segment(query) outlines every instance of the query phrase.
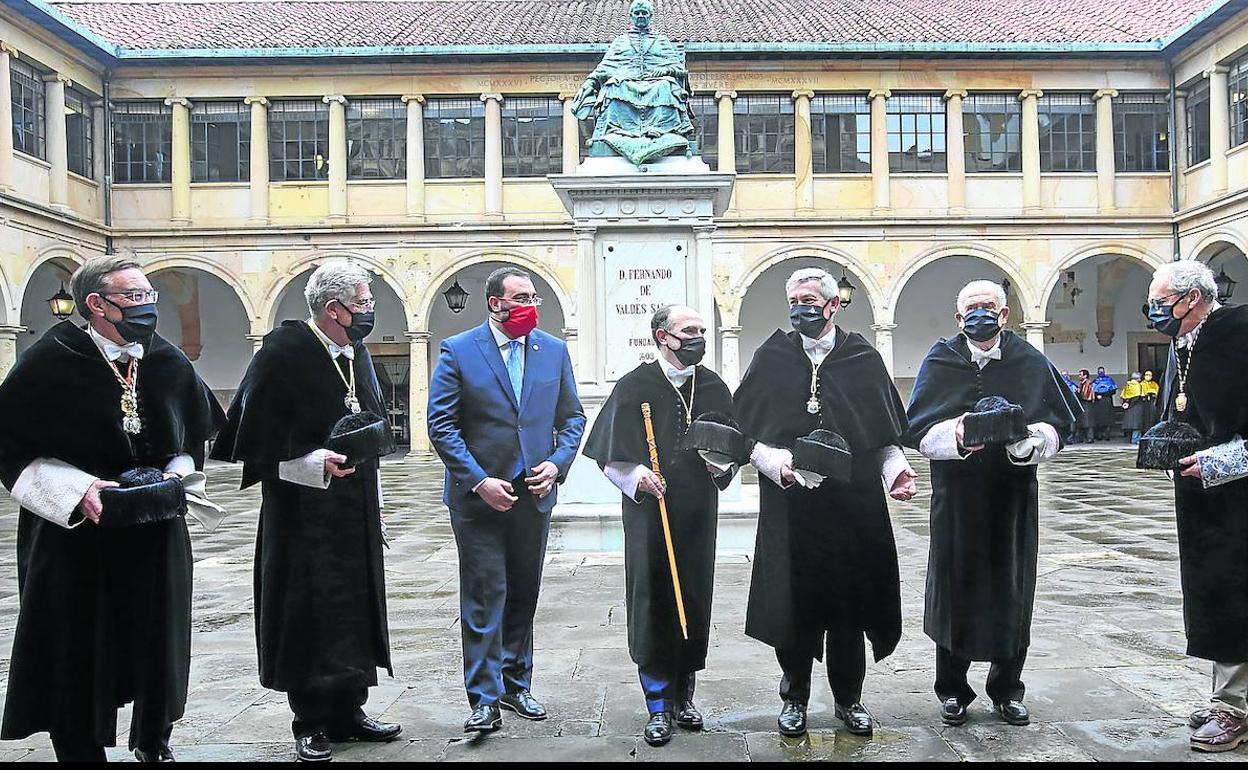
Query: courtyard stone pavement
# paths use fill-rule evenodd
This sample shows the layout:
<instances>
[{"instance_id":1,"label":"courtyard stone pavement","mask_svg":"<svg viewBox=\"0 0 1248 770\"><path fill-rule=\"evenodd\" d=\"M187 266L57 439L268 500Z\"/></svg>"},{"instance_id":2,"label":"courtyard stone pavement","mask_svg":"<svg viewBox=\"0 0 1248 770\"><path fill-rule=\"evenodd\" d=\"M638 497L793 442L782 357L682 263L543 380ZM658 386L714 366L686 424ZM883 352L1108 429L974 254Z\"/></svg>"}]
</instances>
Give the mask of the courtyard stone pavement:
<instances>
[{"instance_id":1,"label":"courtyard stone pavement","mask_svg":"<svg viewBox=\"0 0 1248 770\"><path fill-rule=\"evenodd\" d=\"M611 517L555 525L536 625L536 694L550 708L550 720L530 724L506 713L502 732L470 740L460 731L468 710L462 688L455 550L447 515L440 504L441 470L434 462L407 459L385 463L383 474L392 549L385 553L395 679L382 677L366 708L371 715L404 724L402 739L390 744L338 746L337 760L552 761L757 760L1184 760L1204 758L1189 751L1184 716L1208 697L1208 663L1186 658L1170 483L1162 476L1133 469L1134 454L1126 449L1072 447L1041 470L1041 554L1033 639L1025 678L1033 725L1020 728L1003 725L980 698L963 728L942 727L932 686L934 645L921 633L928 528L927 491L907 504L891 503L903 581L904 639L895 654L869 669L864 700L880 723L872 740L850 736L832 716L832 699L819 674L810 710L811 734L800 740L776 735L778 669L770 649L742 634L750 570L750 518L723 521L708 669L699 676L698 704L706 714L707 729L699 734L681 733L664 749L649 748L639 738L644 708L634 667L627 654L622 555L582 549L619 536ZM294 759L285 697L258 687L252 618L252 562L259 497L257 489L238 492L238 468L211 465L211 495L233 514L213 535L192 524L195 557L194 656L187 714L173 731L179 760L256 761ZM5 682L16 614L15 504L0 491L0 682ZM53 757L45 734L20 742L0 743L0 760L45 760ZM971 681L981 692L987 664L974 664ZM125 745L129 711L123 711L120 744ZM1214 759L1248 758L1246 749ZM109 758L127 759L124 749L114 749ZM928 466L915 460L924 484Z\"/></svg>"}]
</instances>

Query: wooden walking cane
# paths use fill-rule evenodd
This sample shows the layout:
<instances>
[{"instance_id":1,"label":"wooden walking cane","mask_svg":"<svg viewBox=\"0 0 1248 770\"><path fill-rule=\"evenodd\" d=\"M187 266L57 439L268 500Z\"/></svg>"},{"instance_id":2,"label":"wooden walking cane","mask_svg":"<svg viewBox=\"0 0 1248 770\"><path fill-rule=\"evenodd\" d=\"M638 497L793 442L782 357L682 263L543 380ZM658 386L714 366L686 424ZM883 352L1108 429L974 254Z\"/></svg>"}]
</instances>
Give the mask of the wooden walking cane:
<instances>
[{"instance_id":1,"label":"wooden walking cane","mask_svg":"<svg viewBox=\"0 0 1248 770\"><path fill-rule=\"evenodd\" d=\"M674 590L676 605L683 638L687 641L688 637L687 622L682 592L670 529L665 497L658 498L663 530ZM651 405L646 401L641 407L652 468L653 472L661 477L657 448L651 417Z\"/></svg>"}]
</instances>

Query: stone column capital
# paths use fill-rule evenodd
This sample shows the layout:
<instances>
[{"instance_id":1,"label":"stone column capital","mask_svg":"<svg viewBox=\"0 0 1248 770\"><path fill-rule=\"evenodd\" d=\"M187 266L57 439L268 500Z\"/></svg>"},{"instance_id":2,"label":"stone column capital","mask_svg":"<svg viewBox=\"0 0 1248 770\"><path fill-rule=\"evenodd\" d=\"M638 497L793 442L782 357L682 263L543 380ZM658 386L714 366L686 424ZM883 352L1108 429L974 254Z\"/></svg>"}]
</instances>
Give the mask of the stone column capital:
<instances>
[{"instance_id":1,"label":"stone column capital","mask_svg":"<svg viewBox=\"0 0 1248 770\"><path fill-rule=\"evenodd\" d=\"M576 91L560 91L558 94L558 98L561 102L565 102L575 98L578 92Z\"/></svg>"},{"instance_id":2,"label":"stone column capital","mask_svg":"<svg viewBox=\"0 0 1248 770\"><path fill-rule=\"evenodd\" d=\"M422 94L406 94L400 97L402 102L406 104L411 102L415 102L422 105L426 103L426 97Z\"/></svg>"},{"instance_id":3,"label":"stone column capital","mask_svg":"<svg viewBox=\"0 0 1248 770\"><path fill-rule=\"evenodd\" d=\"M801 89L792 91L792 98L796 100L804 98L809 100L814 98L815 92L809 89Z\"/></svg>"},{"instance_id":4,"label":"stone column capital","mask_svg":"<svg viewBox=\"0 0 1248 770\"><path fill-rule=\"evenodd\" d=\"M1105 98L1113 99L1118 97L1119 93L1117 89L1099 89L1094 94L1094 99L1099 101L1100 99Z\"/></svg>"},{"instance_id":5,"label":"stone column capital","mask_svg":"<svg viewBox=\"0 0 1248 770\"><path fill-rule=\"evenodd\" d=\"M328 95L321 97L324 104L331 104L337 103L345 106L347 102L346 96L341 95Z\"/></svg>"},{"instance_id":6,"label":"stone column capital","mask_svg":"<svg viewBox=\"0 0 1248 770\"><path fill-rule=\"evenodd\" d=\"M956 98L959 99L965 99L969 93L964 89L949 89L944 93L943 98L948 101Z\"/></svg>"},{"instance_id":7,"label":"stone column capital","mask_svg":"<svg viewBox=\"0 0 1248 770\"><path fill-rule=\"evenodd\" d=\"M871 89L868 94L868 98L873 101L877 99L885 99L891 98L891 89Z\"/></svg>"},{"instance_id":8,"label":"stone column capital","mask_svg":"<svg viewBox=\"0 0 1248 770\"><path fill-rule=\"evenodd\" d=\"M693 225L691 229L695 232L695 238L708 238L716 231L717 225L713 223L707 224L699 224Z\"/></svg>"},{"instance_id":9,"label":"stone column capital","mask_svg":"<svg viewBox=\"0 0 1248 770\"><path fill-rule=\"evenodd\" d=\"M743 327L739 326L724 326L720 327L720 332L724 338L739 338L742 328Z\"/></svg>"},{"instance_id":10,"label":"stone column capital","mask_svg":"<svg viewBox=\"0 0 1248 770\"><path fill-rule=\"evenodd\" d=\"M500 93L482 93L479 98L483 102L488 103L491 101L496 101L501 105L504 99L503 95Z\"/></svg>"},{"instance_id":11,"label":"stone column capital","mask_svg":"<svg viewBox=\"0 0 1248 770\"><path fill-rule=\"evenodd\" d=\"M1025 89L1019 92L1018 98L1020 101L1030 98L1035 98L1037 99L1043 97L1044 93L1042 89Z\"/></svg>"},{"instance_id":12,"label":"stone column capital","mask_svg":"<svg viewBox=\"0 0 1248 770\"><path fill-rule=\"evenodd\" d=\"M898 325L894 323L878 323L871 326L872 331L890 333L896 329Z\"/></svg>"},{"instance_id":13,"label":"stone column capital","mask_svg":"<svg viewBox=\"0 0 1248 770\"><path fill-rule=\"evenodd\" d=\"M1206 78L1211 78L1215 75L1226 75L1229 71L1229 66L1220 64L1205 69L1202 74Z\"/></svg>"},{"instance_id":14,"label":"stone column capital","mask_svg":"<svg viewBox=\"0 0 1248 770\"><path fill-rule=\"evenodd\" d=\"M1030 321L1021 323L1019 326L1025 330L1041 330L1045 329L1051 325L1051 322L1047 321Z\"/></svg>"},{"instance_id":15,"label":"stone column capital","mask_svg":"<svg viewBox=\"0 0 1248 770\"><path fill-rule=\"evenodd\" d=\"M719 101L726 98L734 101L737 97L737 92L734 90L717 90L714 94L716 101Z\"/></svg>"},{"instance_id":16,"label":"stone column capital","mask_svg":"<svg viewBox=\"0 0 1248 770\"><path fill-rule=\"evenodd\" d=\"M19 55L18 49L11 43L6 41L0 41L0 53L6 53L15 56Z\"/></svg>"},{"instance_id":17,"label":"stone column capital","mask_svg":"<svg viewBox=\"0 0 1248 770\"><path fill-rule=\"evenodd\" d=\"M578 239L593 239L596 235L597 227L589 226L578 226L573 228L574 232Z\"/></svg>"},{"instance_id":18,"label":"stone column capital","mask_svg":"<svg viewBox=\"0 0 1248 770\"><path fill-rule=\"evenodd\" d=\"M266 96L248 96L243 99L244 104L249 106L254 105L259 105L267 108L270 102Z\"/></svg>"},{"instance_id":19,"label":"stone column capital","mask_svg":"<svg viewBox=\"0 0 1248 770\"><path fill-rule=\"evenodd\" d=\"M45 83L54 83L58 82L64 84L72 84L72 80L61 73L57 72L43 74L42 79Z\"/></svg>"},{"instance_id":20,"label":"stone column capital","mask_svg":"<svg viewBox=\"0 0 1248 770\"><path fill-rule=\"evenodd\" d=\"M418 331L414 332L409 332L405 333L411 344L424 344L426 345L431 341L432 333L428 331Z\"/></svg>"},{"instance_id":21,"label":"stone column capital","mask_svg":"<svg viewBox=\"0 0 1248 770\"><path fill-rule=\"evenodd\" d=\"M189 109L192 107L192 103L186 97L169 97L164 100L164 104L167 106L181 106Z\"/></svg>"},{"instance_id":22,"label":"stone column capital","mask_svg":"<svg viewBox=\"0 0 1248 770\"><path fill-rule=\"evenodd\" d=\"M560 330L564 337L565 341L570 341L578 338L578 329L575 327L564 327Z\"/></svg>"},{"instance_id":23,"label":"stone column capital","mask_svg":"<svg viewBox=\"0 0 1248 770\"><path fill-rule=\"evenodd\" d=\"M15 325L0 325L0 338L4 338L15 339L20 334L26 331L26 327Z\"/></svg>"}]
</instances>

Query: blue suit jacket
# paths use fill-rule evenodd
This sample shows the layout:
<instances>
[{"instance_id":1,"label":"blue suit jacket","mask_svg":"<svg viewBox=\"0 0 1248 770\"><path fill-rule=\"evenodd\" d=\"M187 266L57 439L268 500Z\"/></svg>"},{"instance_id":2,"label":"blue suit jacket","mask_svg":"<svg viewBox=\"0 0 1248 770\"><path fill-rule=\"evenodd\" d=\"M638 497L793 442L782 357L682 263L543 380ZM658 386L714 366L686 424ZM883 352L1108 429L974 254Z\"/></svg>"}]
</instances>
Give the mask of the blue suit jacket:
<instances>
[{"instance_id":1,"label":"blue suit jacket","mask_svg":"<svg viewBox=\"0 0 1248 770\"><path fill-rule=\"evenodd\" d=\"M430 440L445 465L444 505L460 511L475 503L484 504L472 489L489 476L509 481L519 457L528 471L548 460L558 466L560 482L566 477L580 446L586 420L577 392L572 368L565 342L536 329L527 336L522 394L517 404L505 365L487 320L483 325L443 341L430 386L427 423ZM536 503L538 511L549 512L556 502L557 488Z\"/></svg>"}]
</instances>

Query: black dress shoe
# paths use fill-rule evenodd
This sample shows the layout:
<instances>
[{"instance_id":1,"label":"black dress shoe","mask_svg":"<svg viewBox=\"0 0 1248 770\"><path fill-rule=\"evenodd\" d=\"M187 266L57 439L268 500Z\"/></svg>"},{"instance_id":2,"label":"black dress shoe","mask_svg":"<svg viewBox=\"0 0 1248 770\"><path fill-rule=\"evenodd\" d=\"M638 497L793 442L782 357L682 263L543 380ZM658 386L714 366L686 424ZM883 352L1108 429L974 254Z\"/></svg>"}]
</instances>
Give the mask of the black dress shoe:
<instances>
[{"instance_id":1,"label":"black dress shoe","mask_svg":"<svg viewBox=\"0 0 1248 770\"><path fill-rule=\"evenodd\" d=\"M516 693L509 693L502 696L499 701L500 706L512 711L524 719L535 721L546 720L547 712L543 705L539 702L527 691L521 691Z\"/></svg>"},{"instance_id":2,"label":"black dress shoe","mask_svg":"<svg viewBox=\"0 0 1248 770\"><path fill-rule=\"evenodd\" d=\"M643 738L648 745L656 747L666 745L671 739L673 734L672 717L667 711L651 713L650 719L643 731Z\"/></svg>"},{"instance_id":3,"label":"black dress shoe","mask_svg":"<svg viewBox=\"0 0 1248 770\"><path fill-rule=\"evenodd\" d=\"M941 718L944 724L951 726L961 726L967 721L968 715L966 706L962 705L957 698L950 698L945 700L942 704L940 712Z\"/></svg>"},{"instance_id":4,"label":"black dress shoe","mask_svg":"<svg viewBox=\"0 0 1248 770\"><path fill-rule=\"evenodd\" d=\"M317 733L312 735L296 738L295 745L297 760L303 762L323 762L332 760L332 749L326 736L322 733Z\"/></svg>"},{"instance_id":5,"label":"black dress shoe","mask_svg":"<svg viewBox=\"0 0 1248 770\"><path fill-rule=\"evenodd\" d=\"M502 727L502 721L501 712L497 704L479 705L464 724L464 732L486 733L495 731Z\"/></svg>"},{"instance_id":6,"label":"black dress shoe","mask_svg":"<svg viewBox=\"0 0 1248 770\"><path fill-rule=\"evenodd\" d=\"M1030 723L1029 711L1021 701L1009 701L1002 703L996 704L996 709L998 713L1004 721L1011 725L1018 726L1024 726Z\"/></svg>"},{"instance_id":7,"label":"black dress shoe","mask_svg":"<svg viewBox=\"0 0 1248 770\"><path fill-rule=\"evenodd\" d=\"M685 701L679 707L675 715L675 722L677 726L685 730L696 731L703 729L704 723L703 716L692 701Z\"/></svg>"},{"instance_id":8,"label":"black dress shoe","mask_svg":"<svg viewBox=\"0 0 1248 770\"><path fill-rule=\"evenodd\" d=\"M856 703L849 706L835 705L835 716L843 721L847 729L851 734L863 736L872 736L874 724L872 714L860 703Z\"/></svg>"},{"instance_id":9,"label":"black dress shoe","mask_svg":"<svg viewBox=\"0 0 1248 770\"><path fill-rule=\"evenodd\" d=\"M134 753L137 761L143 763L172 762L176 761L170 748L166 746L155 750L136 749Z\"/></svg>"},{"instance_id":10,"label":"black dress shoe","mask_svg":"<svg viewBox=\"0 0 1248 770\"><path fill-rule=\"evenodd\" d=\"M781 735L793 737L805 735L807 731L807 724L806 705L793 701L785 701L782 711L778 718L778 730Z\"/></svg>"},{"instance_id":11,"label":"black dress shoe","mask_svg":"<svg viewBox=\"0 0 1248 770\"><path fill-rule=\"evenodd\" d=\"M350 730L343 733L332 733L327 738L332 742L372 742L379 743L392 741L401 733L402 727L398 724L380 722L370 717L365 717L362 721L352 726Z\"/></svg>"}]
</instances>

